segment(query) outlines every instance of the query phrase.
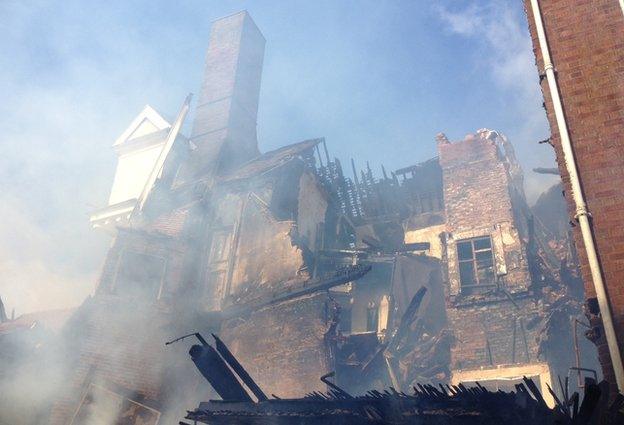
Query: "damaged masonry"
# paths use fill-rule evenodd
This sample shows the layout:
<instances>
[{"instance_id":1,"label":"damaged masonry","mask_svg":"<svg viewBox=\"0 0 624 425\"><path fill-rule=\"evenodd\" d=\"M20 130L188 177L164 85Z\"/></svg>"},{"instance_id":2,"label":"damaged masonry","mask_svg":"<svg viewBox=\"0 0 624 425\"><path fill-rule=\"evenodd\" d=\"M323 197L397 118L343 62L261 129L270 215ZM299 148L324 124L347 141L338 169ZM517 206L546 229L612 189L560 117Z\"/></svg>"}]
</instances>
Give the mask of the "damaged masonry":
<instances>
[{"instance_id":1,"label":"damaged masonry","mask_svg":"<svg viewBox=\"0 0 624 425\"><path fill-rule=\"evenodd\" d=\"M190 136L181 131L191 104L190 95L172 122L147 105L112 145L119 158L108 205L92 214L91 226L114 235L94 294L65 321L66 336L80 326L83 338L64 345L71 363L63 389L44 414L51 424L174 424L189 410L187 419L203 423L259 423L268 418L288 424L291 417L307 418L305 423L407 423L405 417L430 423L517 423L539 417L545 423L566 423L571 414L585 422L608 395L608 388L599 384L590 339L600 338L601 328L585 323L583 289L559 185L544 193L531 208L524 197L523 174L510 141L500 132L483 128L455 142L440 133L436 138L438 156L377 176L368 165L359 171L354 160L344 168L323 138L301 141L264 154L258 151L256 124L265 41L249 14L241 12L213 22L205 73ZM19 324L0 309L1 358ZM191 332L201 339L190 354L201 375L187 359L185 342L163 347L164 342ZM216 349L200 335L215 335ZM586 393L582 401L574 391Z\"/></svg>"}]
</instances>

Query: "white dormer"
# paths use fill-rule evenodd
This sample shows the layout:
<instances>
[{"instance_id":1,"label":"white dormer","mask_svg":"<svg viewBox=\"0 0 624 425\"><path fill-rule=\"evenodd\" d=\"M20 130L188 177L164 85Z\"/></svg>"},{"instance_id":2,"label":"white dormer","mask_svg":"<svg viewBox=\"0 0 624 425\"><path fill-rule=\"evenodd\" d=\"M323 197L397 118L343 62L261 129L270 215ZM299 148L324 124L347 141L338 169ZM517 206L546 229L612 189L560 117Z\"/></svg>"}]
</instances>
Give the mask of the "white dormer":
<instances>
[{"instance_id":1,"label":"white dormer","mask_svg":"<svg viewBox=\"0 0 624 425\"><path fill-rule=\"evenodd\" d=\"M166 142L168 131L172 125L148 105L142 111L115 142L113 146L118 155L118 162L114 180L109 200L109 206L126 201L139 198L162 150Z\"/></svg>"},{"instance_id":2,"label":"white dormer","mask_svg":"<svg viewBox=\"0 0 624 425\"><path fill-rule=\"evenodd\" d=\"M123 133L116 140L113 145L114 147L122 144L130 140L164 129L168 128L172 125L155 110L150 105L146 105L144 108Z\"/></svg>"},{"instance_id":3,"label":"white dormer","mask_svg":"<svg viewBox=\"0 0 624 425\"><path fill-rule=\"evenodd\" d=\"M93 213L91 219L92 227L114 226L126 221L134 209L136 204L165 145L171 124L148 104L117 139L112 146L118 156L117 167L107 207Z\"/></svg>"}]
</instances>

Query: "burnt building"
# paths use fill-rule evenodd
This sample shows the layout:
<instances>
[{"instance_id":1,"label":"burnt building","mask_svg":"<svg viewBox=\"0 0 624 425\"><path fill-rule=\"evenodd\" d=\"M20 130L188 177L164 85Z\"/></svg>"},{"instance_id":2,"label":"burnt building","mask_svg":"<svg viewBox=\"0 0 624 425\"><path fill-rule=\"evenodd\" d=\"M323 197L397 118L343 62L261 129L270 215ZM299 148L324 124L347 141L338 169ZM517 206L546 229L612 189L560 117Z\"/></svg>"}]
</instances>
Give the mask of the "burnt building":
<instances>
[{"instance_id":1,"label":"burnt building","mask_svg":"<svg viewBox=\"0 0 624 425\"><path fill-rule=\"evenodd\" d=\"M211 33L205 74L190 136L180 133L190 107L189 97L172 123L148 105L113 144L119 159L108 205L92 214L91 225L114 236L94 296L78 309L72 326L80 329L80 340L66 356L71 372L51 411L51 424L80 424L95 420L131 423L168 423L214 394L186 359L184 346L165 347L163 342L189 332L217 333L263 389L281 397L298 397L328 388L319 378L335 370L338 383L356 393L391 386L400 391L422 381L448 383L483 381L490 387L507 389L524 375L532 377L543 388L572 363L569 322L580 310L566 282L575 272L569 251L552 248L563 244L529 207L524 198L521 170L505 137L486 128L453 143L438 135L438 157L376 177L370 167L358 172L353 162L350 177L329 153L324 139L305 140L264 154L258 151L256 125L265 38L245 11L215 21Z\"/></svg>"},{"instance_id":2,"label":"burnt building","mask_svg":"<svg viewBox=\"0 0 624 425\"><path fill-rule=\"evenodd\" d=\"M106 259L96 293L87 309L85 325L90 329L77 357L71 387L53 409L52 423L68 423L73 416L78 424L99 412L93 391L112 391L120 415L134 407L136 415L145 415L152 424L176 395L170 389L185 372L175 373L179 378L169 379L175 360L168 359L162 343L180 331L198 327L219 332L259 381L275 392L286 395L303 394L302 382L309 388L324 388L317 376L333 369L325 336L331 317L331 300L325 292L307 293L305 285L324 284L322 279L313 280L313 252L323 243L332 244L331 223L335 223L328 196L310 164L317 140L308 140L259 156L255 128L264 46L264 38L245 11L216 21L212 29L204 81L190 138L178 133L188 109L188 99L175 122L169 123L148 106L114 144L120 156L109 206L93 214L92 225L113 231L115 239ZM228 317L211 314L231 308L245 311ZM282 380L274 379L279 364ZM287 296L298 290L301 297Z\"/></svg>"},{"instance_id":3,"label":"burnt building","mask_svg":"<svg viewBox=\"0 0 624 425\"><path fill-rule=\"evenodd\" d=\"M510 389L525 376L531 376L553 404L547 389L560 376L566 376L570 366L593 366L590 348L582 341L583 349L574 353L573 341L578 339L570 323L582 313L574 251L569 249L568 234L563 230L561 204L543 198L534 212L529 206L524 196L522 171L509 140L495 131L482 129L453 144L441 133L437 137L439 156L411 167L407 167L375 179L369 169L350 178L344 177L339 165L333 192L343 192L342 199L352 200L342 209L354 229L354 248L349 261L374 264L373 271L348 287L349 296L345 297L350 319L341 329L353 343L345 346L357 353L354 343L365 338L362 333L375 332L385 347L387 374L385 383L407 389L417 381L480 382L495 389ZM429 289L428 307L421 311L420 326L412 329L412 342L398 349L392 345L392 337L407 309L403 301L412 297L401 287L416 289L423 286ZM337 253L324 252L321 258L336 257ZM354 356L348 357L347 365L352 366ZM445 360L436 363L432 357Z\"/></svg>"},{"instance_id":4,"label":"burnt building","mask_svg":"<svg viewBox=\"0 0 624 425\"><path fill-rule=\"evenodd\" d=\"M483 130L452 144L441 135L437 139L443 173L446 219L446 232L445 236L448 289L447 315L458 342L452 350L453 382L478 381L497 381L496 385L505 387L522 376L532 376L539 380L544 391L556 369L545 359L538 359L538 327L527 328L527 324L536 321L544 307L534 298L539 296L539 283L533 281L530 270L529 243L529 228L530 212L524 196L522 171L515 159L512 147L505 137L493 131Z\"/></svg>"}]
</instances>

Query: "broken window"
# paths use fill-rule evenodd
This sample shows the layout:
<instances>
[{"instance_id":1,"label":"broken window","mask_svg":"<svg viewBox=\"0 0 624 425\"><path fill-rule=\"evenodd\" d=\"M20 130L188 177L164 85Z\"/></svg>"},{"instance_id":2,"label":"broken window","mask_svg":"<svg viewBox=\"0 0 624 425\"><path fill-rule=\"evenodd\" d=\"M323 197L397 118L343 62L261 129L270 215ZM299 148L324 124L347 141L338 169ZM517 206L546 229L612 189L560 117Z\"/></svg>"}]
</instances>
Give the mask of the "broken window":
<instances>
[{"instance_id":1,"label":"broken window","mask_svg":"<svg viewBox=\"0 0 624 425\"><path fill-rule=\"evenodd\" d=\"M125 250L119 261L115 284L115 292L122 293L151 300L159 298L162 288L162 284L165 268L165 258L139 253Z\"/></svg>"},{"instance_id":2,"label":"broken window","mask_svg":"<svg viewBox=\"0 0 624 425\"><path fill-rule=\"evenodd\" d=\"M493 286L495 282L494 263L492 249L492 245L490 236L476 238L463 240L457 242L457 250L459 262L459 267L461 288L461 292L465 294L472 294L480 292L483 289Z\"/></svg>"},{"instance_id":3,"label":"broken window","mask_svg":"<svg viewBox=\"0 0 624 425\"><path fill-rule=\"evenodd\" d=\"M279 221L290 220L294 220L297 216L299 200L300 169L301 165L298 161L284 169L284 170L276 180L273 189L269 205L274 218Z\"/></svg>"},{"instance_id":4,"label":"broken window","mask_svg":"<svg viewBox=\"0 0 624 425\"><path fill-rule=\"evenodd\" d=\"M210 258L210 263L217 263L227 261L229 255L231 240L231 231L219 231L214 233L213 238L211 249Z\"/></svg>"},{"instance_id":5,"label":"broken window","mask_svg":"<svg viewBox=\"0 0 624 425\"><path fill-rule=\"evenodd\" d=\"M375 302L371 301L368 305L367 310L367 328L366 326L367 331L373 331L377 332L378 328L378 306Z\"/></svg>"},{"instance_id":6,"label":"broken window","mask_svg":"<svg viewBox=\"0 0 624 425\"><path fill-rule=\"evenodd\" d=\"M346 334L350 333L352 330L352 309L350 305L345 306L344 304L341 304L340 318L338 326L339 326L339 330Z\"/></svg>"},{"instance_id":7,"label":"broken window","mask_svg":"<svg viewBox=\"0 0 624 425\"><path fill-rule=\"evenodd\" d=\"M221 229L215 230L212 237L212 242L209 253L207 277L208 277L208 284L211 289L207 294L207 299L214 300L218 305L226 294L228 264L231 253L233 234L233 228L230 226Z\"/></svg>"}]
</instances>

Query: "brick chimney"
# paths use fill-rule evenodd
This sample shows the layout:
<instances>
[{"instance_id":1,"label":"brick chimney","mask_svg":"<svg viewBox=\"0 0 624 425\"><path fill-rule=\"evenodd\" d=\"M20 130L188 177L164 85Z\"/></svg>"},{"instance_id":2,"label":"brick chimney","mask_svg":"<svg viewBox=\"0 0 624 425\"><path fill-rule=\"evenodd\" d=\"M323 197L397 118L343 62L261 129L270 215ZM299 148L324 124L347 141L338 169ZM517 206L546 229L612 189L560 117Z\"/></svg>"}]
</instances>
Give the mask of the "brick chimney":
<instances>
[{"instance_id":1,"label":"brick chimney","mask_svg":"<svg viewBox=\"0 0 624 425\"><path fill-rule=\"evenodd\" d=\"M192 156L192 167L194 176L214 176L224 173L258 155L256 127L258 105L265 41L263 36L247 12L243 11L214 21L210 36L204 79L196 109L196 113L191 136L191 143L197 147Z\"/></svg>"}]
</instances>

